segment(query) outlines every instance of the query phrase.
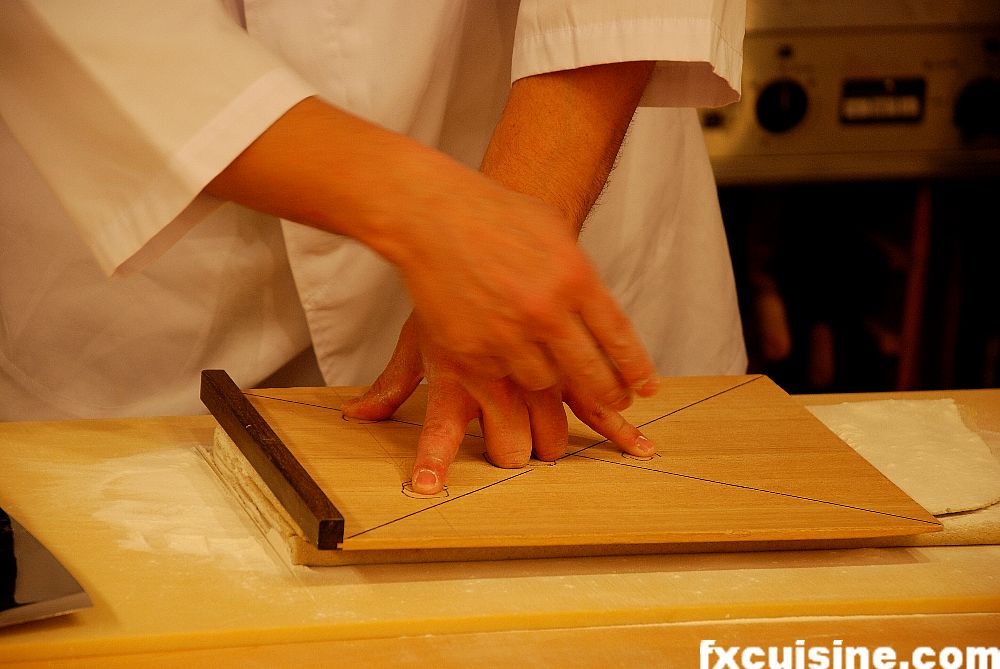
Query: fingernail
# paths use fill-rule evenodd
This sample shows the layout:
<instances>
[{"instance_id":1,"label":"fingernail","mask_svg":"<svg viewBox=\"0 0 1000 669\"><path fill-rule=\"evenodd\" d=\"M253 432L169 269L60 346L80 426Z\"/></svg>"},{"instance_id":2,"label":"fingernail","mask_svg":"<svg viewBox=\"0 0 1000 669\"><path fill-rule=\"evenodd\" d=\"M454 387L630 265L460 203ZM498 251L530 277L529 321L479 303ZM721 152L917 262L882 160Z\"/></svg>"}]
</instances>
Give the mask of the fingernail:
<instances>
[{"instance_id":1,"label":"fingernail","mask_svg":"<svg viewBox=\"0 0 1000 669\"><path fill-rule=\"evenodd\" d=\"M414 491L421 493L432 493L437 491L438 485L438 476L433 470L427 469L421 469L416 471L413 477L411 485Z\"/></svg>"},{"instance_id":2,"label":"fingernail","mask_svg":"<svg viewBox=\"0 0 1000 669\"><path fill-rule=\"evenodd\" d=\"M643 454L651 454L654 452L655 448L652 442L647 437L640 435L636 440L635 445L637 450Z\"/></svg>"}]
</instances>

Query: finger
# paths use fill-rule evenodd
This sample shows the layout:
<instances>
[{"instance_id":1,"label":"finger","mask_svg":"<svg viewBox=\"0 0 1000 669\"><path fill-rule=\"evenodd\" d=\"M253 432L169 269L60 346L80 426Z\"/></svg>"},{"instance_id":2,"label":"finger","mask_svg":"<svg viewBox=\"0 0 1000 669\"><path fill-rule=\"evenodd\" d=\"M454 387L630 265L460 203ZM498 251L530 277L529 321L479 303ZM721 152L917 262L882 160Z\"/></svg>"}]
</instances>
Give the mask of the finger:
<instances>
[{"instance_id":1,"label":"finger","mask_svg":"<svg viewBox=\"0 0 1000 669\"><path fill-rule=\"evenodd\" d=\"M647 457L653 455L655 451L655 447L651 440L644 436L639 429L628 422L620 413L598 403L584 399L572 393L567 393L565 397L567 403L578 418L594 430L619 447L622 451L638 457Z\"/></svg>"},{"instance_id":2,"label":"finger","mask_svg":"<svg viewBox=\"0 0 1000 669\"><path fill-rule=\"evenodd\" d=\"M487 450L487 456L493 465L503 468L519 468L525 466L530 459L532 448L532 430L527 407L519 389L509 379L467 386L479 405L482 416L481 423Z\"/></svg>"},{"instance_id":3,"label":"finger","mask_svg":"<svg viewBox=\"0 0 1000 669\"><path fill-rule=\"evenodd\" d=\"M411 394L423 378L422 362L415 324L411 317L403 326L395 349L386 367L367 391L359 397L353 398L343 403L341 409L345 416L366 420L382 420L390 417Z\"/></svg>"},{"instance_id":4,"label":"finger","mask_svg":"<svg viewBox=\"0 0 1000 669\"><path fill-rule=\"evenodd\" d=\"M627 317L611 296L606 291L600 291L599 295L582 303L580 307L580 315L587 329L616 369L621 378L629 388L641 396L647 397L655 394L658 384L654 364Z\"/></svg>"},{"instance_id":5,"label":"finger","mask_svg":"<svg viewBox=\"0 0 1000 669\"><path fill-rule=\"evenodd\" d=\"M568 444L568 423L562 400L562 394L558 385L541 391L525 393L524 397L527 405L532 439L532 449L536 458L545 461L553 461L565 455Z\"/></svg>"},{"instance_id":6,"label":"finger","mask_svg":"<svg viewBox=\"0 0 1000 669\"><path fill-rule=\"evenodd\" d=\"M591 397L599 404L624 409L631 401L631 392L629 387L619 375L609 360L600 349L591 334L579 319L573 318L567 323L565 331L561 337L555 338L549 343L550 353L564 374L566 387L572 387L577 395Z\"/></svg>"},{"instance_id":7,"label":"finger","mask_svg":"<svg viewBox=\"0 0 1000 669\"><path fill-rule=\"evenodd\" d=\"M422 494L435 494L444 487L447 469L454 460L465 434L465 430L473 412L470 397L458 384L450 380L430 382L424 425L418 441L416 456L411 475L411 487L413 491Z\"/></svg>"}]
</instances>

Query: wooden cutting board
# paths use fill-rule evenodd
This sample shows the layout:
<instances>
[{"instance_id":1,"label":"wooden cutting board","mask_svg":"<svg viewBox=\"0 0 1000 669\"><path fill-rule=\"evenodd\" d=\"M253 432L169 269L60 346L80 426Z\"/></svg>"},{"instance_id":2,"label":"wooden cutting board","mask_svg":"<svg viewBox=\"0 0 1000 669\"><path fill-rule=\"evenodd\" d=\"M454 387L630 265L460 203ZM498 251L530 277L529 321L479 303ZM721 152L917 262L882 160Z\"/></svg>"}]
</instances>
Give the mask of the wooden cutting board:
<instances>
[{"instance_id":1,"label":"wooden cutting board","mask_svg":"<svg viewBox=\"0 0 1000 669\"><path fill-rule=\"evenodd\" d=\"M939 530L941 524L763 375L665 378L656 397L638 399L624 415L657 444L657 455L644 459L626 456L570 414L570 445L567 455L553 463L534 462L520 470L498 469L487 462L478 426L472 423L441 494L429 497L412 494L407 486L426 398L423 386L388 421L364 422L345 419L338 407L360 389L302 388L240 391L225 372L214 370L203 373L202 398L222 427L206 457L269 537L297 563L314 564L751 549L849 545L851 539L910 535Z\"/></svg>"}]
</instances>

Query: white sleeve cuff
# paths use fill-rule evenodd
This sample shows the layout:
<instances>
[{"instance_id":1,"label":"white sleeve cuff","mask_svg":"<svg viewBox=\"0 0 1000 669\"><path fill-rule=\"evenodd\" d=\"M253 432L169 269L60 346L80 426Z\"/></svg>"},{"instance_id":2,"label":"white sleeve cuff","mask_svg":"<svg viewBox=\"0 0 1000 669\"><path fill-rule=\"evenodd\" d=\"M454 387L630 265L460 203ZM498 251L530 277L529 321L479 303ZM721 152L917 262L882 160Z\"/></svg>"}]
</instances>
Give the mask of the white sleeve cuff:
<instances>
[{"instance_id":1,"label":"white sleeve cuff","mask_svg":"<svg viewBox=\"0 0 1000 669\"><path fill-rule=\"evenodd\" d=\"M682 107L720 106L738 100L740 95L742 60L743 12L733 12L721 20L712 16L649 16L637 18L618 18L589 22L541 24L537 17L519 17L512 62L512 80L541 73L608 63L644 60L657 61L657 66L641 102L642 106L673 106Z\"/></svg>"},{"instance_id":2,"label":"white sleeve cuff","mask_svg":"<svg viewBox=\"0 0 1000 669\"><path fill-rule=\"evenodd\" d=\"M224 202L199 192L251 143L291 107L316 91L288 69L275 69L265 74L234 99L172 155L160 177L151 181L149 188L139 195L121 216L131 219L120 225L103 227L94 238L93 249L105 271L126 274L139 270L164 252L196 224L217 209ZM170 220L166 226L159 228L147 223Z\"/></svg>"}]
</instances>

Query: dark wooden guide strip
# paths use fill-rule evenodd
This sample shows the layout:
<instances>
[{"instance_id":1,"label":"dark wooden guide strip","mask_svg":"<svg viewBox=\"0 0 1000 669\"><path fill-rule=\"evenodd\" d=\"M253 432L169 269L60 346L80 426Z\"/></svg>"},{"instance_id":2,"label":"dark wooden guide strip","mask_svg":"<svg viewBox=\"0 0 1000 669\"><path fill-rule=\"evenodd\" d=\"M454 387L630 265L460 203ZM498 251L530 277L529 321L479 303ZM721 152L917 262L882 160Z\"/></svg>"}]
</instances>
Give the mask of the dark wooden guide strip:
<instances>
[{"instance_id":1,"label":"dark wooden guide strip","mask_svg":"<svg viewBox=\"0 0 1000 669\"><path fill-rule=\"evenodd\" d=\"M344 517L265 421L226 372L222 370L203 370L200 398L282 505L301 528L309 542L321 549L336 549L344 538Z\"/></svg>"}]
</instances>

